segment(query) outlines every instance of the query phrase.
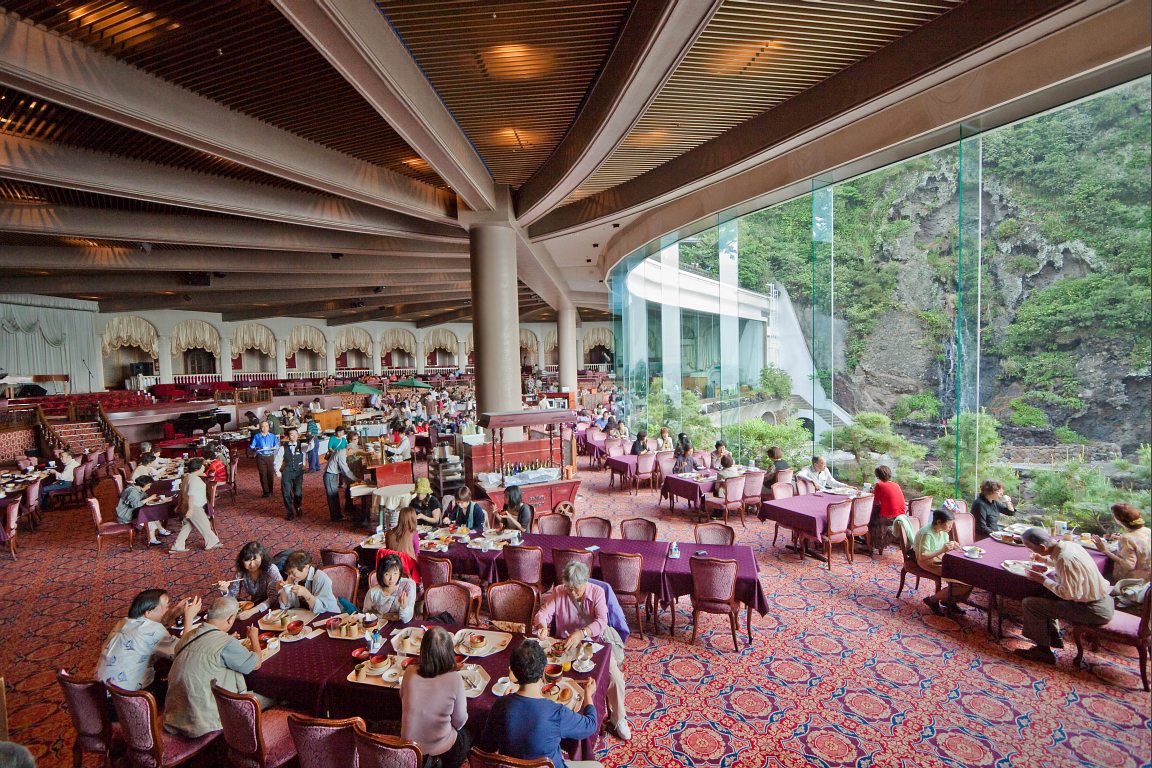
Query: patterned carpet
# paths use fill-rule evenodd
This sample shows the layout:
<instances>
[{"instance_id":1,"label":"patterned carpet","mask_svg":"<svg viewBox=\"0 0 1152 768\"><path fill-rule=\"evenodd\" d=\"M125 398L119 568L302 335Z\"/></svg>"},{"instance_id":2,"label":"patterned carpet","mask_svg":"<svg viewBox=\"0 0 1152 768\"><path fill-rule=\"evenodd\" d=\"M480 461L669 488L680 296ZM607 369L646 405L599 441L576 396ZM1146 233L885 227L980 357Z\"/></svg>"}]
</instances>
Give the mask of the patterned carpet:
<instances>
[{"instance_id":1,"label":"patterned carpet","mask_svg":"<svg viewBox=\"0 0 1152 768\"><path fill-rule=\"evenodd\" d=\"M875 562L859 557L852 568L834 554L834 571L771 547L772 525L751 521L739 538L756 548L771 614L754 618L755 644L734 654L723 617L706 617L696 646L687 645L688 601L682 600L676 640L668 638L668 614L664 613L658 639L631 637L625 666L633 740L626 744L610 738L600 756L606 766L881 766L931 768L938 766L1109 766L1113 768L1152 766L1152 719L1149 697L1141 690L1134 652L1107 648L1086 657L1092 666L1079 672L1065 650L1057 669L1013 660L1009 650L1020 641L997 643L985 636L983 615L972 613L958 622L933 616L919 602L926 590L894 598L900 567L894 550ZM97 559L90 522L81 508L50 513L42 529L22 536L19 562L3 561L4 587L0 592L0 670L9 684L8 704L14 740L28 745L44 768L70 765L72 733L53 674L60 666L91 672L103 636L139 589L164 585L176 595L207 592L212 581L225 575L236 548L246 539L261 539L272 552L291 547L349 546L357 537L327 520L319 475L307 475L304 523L285 522L278 499L261 499L253 467L244 462L238 504L224 503L216 520L225 549L170 558L157 548L129 552L121 540L108 541ZM662 539L691 539L691 526L680 512L672 516L650 490L633 497L607 490L607 474L581 471L583 485L577 511L620 519L644 515L660 522ZM114 488L104 480L97 494L111 516ZM1007 621L1005 631L1017 635L1019 626Z\"/></svg>"}]
</instances>

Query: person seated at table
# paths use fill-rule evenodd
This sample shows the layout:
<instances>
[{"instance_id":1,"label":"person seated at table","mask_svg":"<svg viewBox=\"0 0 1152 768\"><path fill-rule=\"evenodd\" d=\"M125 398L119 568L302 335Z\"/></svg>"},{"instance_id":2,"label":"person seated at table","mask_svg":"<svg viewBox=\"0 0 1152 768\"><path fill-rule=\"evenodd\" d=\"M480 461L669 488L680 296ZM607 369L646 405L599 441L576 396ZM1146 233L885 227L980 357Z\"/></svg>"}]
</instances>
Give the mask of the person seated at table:
<instances>
[{"instance_id":1,"label":"person seated at table","mask_svg":"<svg viewBox=\"0 0 1152 768\"><path fill-rule=\"evenodd\" d=\"M605 430L609 422L609 416L604 412L602 408L597 408L597 415L593 423L600 430Z\"/></svg>"},{"instance_id":2,"label":"person seated at table","mask_svg":"<svg viewBox=\"0 0 1152 768\"><path fill-rule=\"evenodd\" d=\"M281 609L306 608L315 613L340 612L340 606L333 592L333 584L327 574L313 566L311 556L307 551L297 550L289 555L285 562L284 573L285 580L278 591L278 602Z\"/></svg>"},{"instance_id":3,"label":"person seated at table","mask_svg":"<svg viewBox=\"0 0 1152 768\"><path fill-rule=\"evenodd\" d=\"M668 427L661 427L657 439L657 451L674 450L673 441Z\"/></svg>"},{"instance_id":4,"label":"person seated at table","mask_svg":"<svg viewBox=\"0 0 1152 768\"><path fill-rule=\"evenodd\" d=\"M725 455L731 455L727 447L726 442L722 440L718 440L715 444L715 449L711 453L711 466L717 468L721 466L721 461Z\"/></svg>"},{"instance_id":5,"label":"person seated at table","mask_svg":"<svg viewBox=\"0 0 1152 768\"><path fill-rule=\"evenodd\" d=\"M398 462L411 460L412 454L412 443L414 439L415 429L411 426L407 426L399 440L395 445L386 446L385 450L388 455L389 460Z\"/></svg>"},{"instance_id":6,"label":"person seated at table","mask_svg":"<svg viewBox=\"0 0 1152 768\"><path fill-rule=\"evenodd\" d=\"M136 467L133 471L130 478L133 482L141 477L146 477L150 480L156 480L161 473L162 469L155 454L150 452L141 454Z\"/></svg>"},{"instance_id":7,"label":"person seated at table","mask_svg":"<svg viewBox=\"0 0 1152 768\"><path fill-rule=\"evenodd\" d=\"M139 444L138 449L139 454L141 457L146 453L153 453L153 446L151 442L147 441L143 441Z\"/></svg>"},{"instance_id":8,"label":"person seated at table","mask_svg":"<svg viewBox=\"0 0 1152 768\"><path fill-rule=\"evenodd\" d=\"M542 600L541 606L534 618L534 627L537 638L547 638L554 629L555 636L566 640L566 650L573 651L584 641L600 642L610 646L609 670L608 707L612 725L618 736L625 741L630 740L631 734L625 710L625 680L620 667L624 659L624 643L617 631L609 625L606 591L600 585L590 582L588 565L573 560L567 564L561 574L561 581Z\"/></svg>"},{"instance_id":9,"label":"person seated at table","mask_svg":"<svg viewBox=\"0 0 1152 768\"><path fill-rule=\"evenodd\" d=\"M414 742L419 746L426 759L436 757L441 768L459 768L467 757L472 741L472 735L465 727L468 717L467 699L462 676L456 669L452 634L439 626L428 628L423 637L417 664L412 665L405 671L400 688L402 707L401 738Z\"/></svg>"},{"instance_id":10,"label":"person seated at table","mask_svg":"<svg viewBox=\"0 0 1152 768\"><path fill-rule=\"evenodd\" d=\"M1003 484L997 480L985 480L981 485L979 494L973 502L972 509L975 525L975 539L979 540L990 536L992 532L999 531L1001 527L999 521L1000 515L1015 515L1015 510L1011 497L1004 494Z\"/></svg>"},{"instance_id":11,"label":"person seated at table","mask_svg":"<svg viewBox=\"0 0 1152 768\"><path fill-rule=\"evenodd\" d=\"M915 534L912 545L917 564L926 570L936 574L942 574L942 558L947 552L961 549L960 545L949 536L954 524L954 515L946 509L933 510L932 521ZM923 602L937 615L943 615L942 604L947 604L950 609L957 613L965 613L957 604L967 598L971 591L971 587L958 583L948 582L934 595L924 598Z\"/></svg>"},{"instance_id":12,"label":"person seated at table","mask_svg":"<svg viewBox=\"0 0 1152 768\"><path fill-rule=\"evenodd\" d=\"M616 438L620 437L619 423L615 416L609 416L603 429L608 438Z\"/></svg>"},{"instance_id":13,"label":"person seated at table","mask_svg":"<svg viewBox=\"0 0 1152 768\"><path fill-rule=\"evenodd\" d=\"M1055 621L1061 619L1085 625L1099 626L1108 623L1113 618L1115 603L1110 594L1111 587L1088 552L1076 541L1055 540L1044 528L1032 527L1022 533L1023 544L1033 553L1033 561L1055 569L1049 576L1047 568L1032 568L1027 573L1027 578L1044 586L1054 596L1050 597L1029 596L1022 600L1023 635L1035 643L1033 648L1013 650L1018 657L1047 664L1055 664L1054 648L1063 648L1063 642Z\"/></svg>"},{"instance_id":14,"label":"person seated at table","mask_svg":"<svg viewBox=\"0 0 1152 768\"><path fill-rule=\"evenodd\" d=\"M379 559L375 570L376 584L370 588L364 598L363 607L364 612L376 614L386 621L398 620L403 623L411 622L416 602L416 581L406 577L401 557L394 553L390 553Z\"/></svg>"},{"instance_id":15,"label":"person seated at table","mask_svg":"<svg viewBox=\"0 0 1152 768\"><path fill-rule=\"evenodd\" d=\"M323 406L319 397L315 397L308 407L312 414L316 414L324 412L325 410L324 406Z\"/></svg>"},{"instance_id":16,"label":"person seated at table","mask_svg":"<svg viewBox=\"0 0 1152 768\"><path fill-rule=\"evenodd\" d=\"M199 596L172 603L166 590L154 588L144 590L135 596L130 606L127 617L119 621L104 640L95 672L95 678L131 691L150 689L160 702L164 700L163 682L155 677L153 664L156 656L170 658L176 645L176 637L169 633L167 627L183 614L185 628L189 628L203 606Z\"/></svg>"},{"instance_id":17,"label":"person seated at table","mask_svg":"<svg viewBox=\"0 0 1152 768\"><path fill-rule=\"evenodd\" d=\"M784 457L782 449L777 446L771 446L767 452L767 456L772 466L768 468L764 483L764 488L769 488L773 483L777 482L776 478L779 471L789 469L790 465Z\"/></svg>"},{"instance_id":18,"label":"person seated at table","mask_svg":"<svg viewBox=\"0 0 1152 768\"><path fill-rule=\"evenodd\" d=\"M48 495L52 491L70 488L73 484L76 469L80 466L80 462L67 450L61 450L59 456L60 469L50 468L45 471L55 476L56 480L50 484L44 485L41 490L41 504L44 505Z\"/></svg>"},{"instance_id":19,"label":"person seated at table","mask_svg":"<svg viewBox=\"0 0 1152 768\"><path fill-rule=\"evenodd\" d=\"M683 442L678 442L674 452L674 459L673 472L677 473L690 472L699 469L690 444L686 444Z\"/></svg>"},{"instance_id":20,"label":"person seated at table","mask_svg":"<svg viewBox=\"0 0 1152 768\"><path fill-rule=\"evenodd\" d=\"M517 486L512 486L506 489L504 505L498 516L499 521L503 530L514 530L524 532L530 531L534 514L534 510L532 506L523 501L521 489Z\"/></svg>"},{"instance_id":21,"label":"person seated at table","mask_svg":"<svg viewBox=\"0 0 1152 768\"><path fill-rule=\"evenodd\" d=\"M445 509L443 519L446 523L465 527L471 530L481 530L485 527L486 517L484 509L471 500L471 490L466 486L461 486L455 493L454 502L449 508Z\"/></svg>"},{"instance_id":22,"label":"person seated at table","mask_svg":"<svg viewBox=\"0 0 1152 768\"><path fill-rule=\"evenodd\" d=\"M649 453L647 445L647 433L644 429L637 432L636 437L631 446L630 455L640 455Z\"/></svg>"},{"instance_id":23,"label":"person seated at table","mask_svg":"<svg viewBox=\"0 0 1152 768\"><path fill-rule=\"evenodd\" d=\"M1118 545L1115 553L1110 549L1106 541L1100 536L1093 536L1093 541L1096 548L1113 562L1112 583L1125 579L1152 580L1152 529L1147 527L1140 511L1133 504L1119 503L1111 506L1112 515L1123 531L1118 538Z\"/></svg>"},{"instance_id":24,"label":"person seated at table","mask_svg":"<svg viewBox=\"0 0 1152 768\"><path fill-rule=\"evenodd\" d=\"M115 512L117 522L124 524L129 524L134 522L137 512L141 507L159 502L160 497L156 495L147 493L147 489L154 482L151 478L144 476L138 478L125 488L118 500ZM149 535L149 544L154 545L162 544L157 538L157 534L165 536L171 535L170 531L164 529L159 521L148 521L147 528Z\"/></svg>"},{"instance_id":25,"label":"person seated at table","mask_svg":"<svg viewBox=\"0 0 1152 768\"><path fill-rule=\"evenodd\" d=\"M719 469L717 473L716 490L716 496L720 498L724 498L725 492L725 487L724 480L742 475L742 472L735 464L735 459L730 453L726 453L720 458Z\"/></svg>"},{"instance_id":26,"label":"person seated at table","mask_svg":"<svg viewBox=\"0 0 1152 768\"><path fill-rule=\"evenodd\" d=\"M555 768L603 768L598 761L566 761L561 748L562 739L586 739L598 733L599 724L593 700L596 687L594 679L575 680L584 688L585 705L579 714L545 696L543 675L547 662L545 651L537 641L525 640L512 651L509 665L511 674L520 686L517 693L500 697L493 704L475 747L481 750L523 760L550 759Z\"/></svg>"},{"instance_id":27,"label":"person seated at table","mask_svg":"<svg viewBox=\"0 0 1152 768\"><path fill-rule=\"evenodd\" d=\"M277 603L277 593L283 581L283 577L264 546L257 541L250 541L243 545L235 560L235 578L231 580L222 580L217 582L217 587L222 595L227 595L240 599L247 599L255 604L250 612L259 614Z\"/></svg>"},{"instance_id":28,"label":"person seated at table","mask_svg":"<svg viewBox=\"0 0 1152 768\"><path fill-rule=\"evenodd\" d=\"M243 694L248 692L244 676L261 668L262 656L248 648L259 648L259 628L254 622L247 630L248 649L229 633L237 618L238 606L236 599L227 595L216 599L208 610L207 621L184 633L177 644L169 677L169 689L164 701L163 728L192 739L223 728L211 687L213 683L230 692ZM254 694L265 710L274 703L259 694Z\"/></svg>"},{"instance_id":29,"label":"person seated at table","mask_svg":"<svg viewBox=\"0 0 1152 768\"><path fill-rule=\"evenodd\" d=\"M811 465L802 469L797 473L797 477L802 477L814 483L818 491L841 492L852 490L852 487L835 479L828 467L825 459L821 456L813 456Z\"/></svg>"},{"instance_id":30,"label":"person seated at table","mask_svg":"<svg viewBox=\"0 0 1152 768\"><path fill-rule=\"evenodd\" d=\"M224 460L218 452L209 448L204 453L204 457L207 462L205 477L215 483L226 483L228 479L228 467Z\"/></svg>"},{"instance_id":31,"label":"person seated at table","mask_svg":"<svg viewBox=\"0 0 1152 768\"><path fill-rule=\"evenodd\" d=\"M414 491L415 495L410 502L410 506L415 510L418 524L440 526L443 515L440 500L432 494L432 489L428 478L422 477L416 480Z\"/></svg>"},{"instance_id":32,"label":"person seated at table","mask_svg":"<svg viewBox=\"0 0 1152 768\"><path fill-rule=\"evenodd\" d=\"M417 519L415 510L410 507L404 507L397 511L397 523L385 533L385 549L399 554L403 562L405 573L418 582L420 581L416 563L419 550L419 535L417 531Z\"/></svg>"}]
</instances>

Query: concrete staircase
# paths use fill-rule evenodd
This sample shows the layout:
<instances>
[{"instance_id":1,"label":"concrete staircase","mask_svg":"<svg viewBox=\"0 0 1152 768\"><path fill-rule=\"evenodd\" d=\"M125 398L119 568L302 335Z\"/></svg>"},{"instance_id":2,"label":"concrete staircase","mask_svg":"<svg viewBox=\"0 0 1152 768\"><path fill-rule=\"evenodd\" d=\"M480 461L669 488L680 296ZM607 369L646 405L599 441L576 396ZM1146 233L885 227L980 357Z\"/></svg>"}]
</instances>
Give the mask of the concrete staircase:
<instances>
[{"instance_id":1,"label":"concrete staircase","mask_svg":"<svg viewBox=\"0 0 1152 768\"><path fill-rule=\"evenodd\" d=\"M816 408L815 413L834 428L847 425L848 423L832 410L827 408ZM814 410L806 399L798 395L793 394L791 398L791 404L797 416L802 416L806 413L810 413Z\"/></svg>"}]
</instances>

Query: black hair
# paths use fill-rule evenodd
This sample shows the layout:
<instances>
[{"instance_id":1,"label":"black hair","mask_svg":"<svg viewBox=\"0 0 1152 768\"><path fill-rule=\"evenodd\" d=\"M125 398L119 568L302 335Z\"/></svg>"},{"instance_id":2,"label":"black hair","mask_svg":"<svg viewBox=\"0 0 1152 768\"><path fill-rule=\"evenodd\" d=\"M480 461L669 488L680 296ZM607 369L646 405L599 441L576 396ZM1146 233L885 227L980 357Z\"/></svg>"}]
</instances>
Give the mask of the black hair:
<instances>
[{"instance_id":1,"label":"black hair","mask_svg":"<svg viewBox=\"0 0 1152 768\"><path fill-rule=\"evenodd\" d=\"M151 588L143 591L136 595L131 605L127 616L132 619L140 618L150 611L154 610L159 604L162 597L167 594L166 590L157 588Z\"/></svg>"},{"instance_id":2,"label":"black hair","mask_svg":"<svg viewBox=\"0 0 1152 768\"><path fill-rule=\"evenodd\" d=\"M945 509L941 508L933 511L932 518L932 524L935 525L955 520L953 513Z\"/></svg>"},{"instance_id":3,"label":"black hair","mask_svg":"<svg viewBox=\"0 0 1152 768\"><path fill-rule=\"evenodd\" d=\"M194 458L189 460L186 467L186 471L190 473L196 472L203 468L205 463L202 458Z\"/></svg>"},{"instance_id":4,"label":"black hair","mask_svg":"<svg viewBox=\"0 0 1152 768\"><path fill-rule=\"evenodd\" d=\"M305 569L312 564L312 558L309 552L302 550L298 550L291 553L286 560L284 570L286 576L288 571Z\"/></svg>"},{"instance_id":5,"label":"black hair","mask_svg":"<svg viewBox=\"0 0 1152 768\"><path fill-rule=\"evenodd\" d=\"M523 503L521 490L518 486L514 485L506 489L505 495L504 510L518 511Z\"/></svg>"},{"instance_id":6,"label":"black hair","mask_svg":"<svg viewBox=\"0 0 1152 768\"><path fill-rule=\"evenodd\" d=\"M151 463L157 459L156 455L152 453L143 453L139 458L139 464L143 465L147 465Z\"/></svg>"},{"instance_id":7,"label":"black hair","mask_svg":"<svg viewBox=\"0 0 1152 768\"><path fill-rule=\"evenodd\" d=\"M510 663L510 670L520 685L535 683L541 679L547 660L545 653L540 643L534 640L525 640L512 652Z\"/></svg>"},{"instance_id":8,"label":"black hair","mask_svg":"<svg viewBox=\"0 0 1152 768\"><path fill-rule=\"evenodd\" d=\"M154 480L151 476L145 475L141 475L133 481L136 486L141 487L146 487L152 484Z\"/></svg>"},{"instance_id":9,"label":"black hair","mask_svg":"<svg viewBox=\"0 0 1152 768\"><path fill-rule=\"evenodd\" d=\"M246 560L258 555L261 559L261 572L267 572L273 563L266 548L260 542L254 541L250 541L243 545L236 558L235 566L238 573L245 573L246 569L244 564Z\"/></svg>"},{"instance_id":10,"label":"black hair","mask_svg":"<svg viewBox=\"0 0 1152 768\"><path fill-rule=\"evenodd\" d=\"M390 570L395 569L399 571L402 577L406 576L403 566L403 562L399 555L390 553L381 558L377 564L375 572L378 584L383 585L383 576Z\"/></svg>"}]
</instances>

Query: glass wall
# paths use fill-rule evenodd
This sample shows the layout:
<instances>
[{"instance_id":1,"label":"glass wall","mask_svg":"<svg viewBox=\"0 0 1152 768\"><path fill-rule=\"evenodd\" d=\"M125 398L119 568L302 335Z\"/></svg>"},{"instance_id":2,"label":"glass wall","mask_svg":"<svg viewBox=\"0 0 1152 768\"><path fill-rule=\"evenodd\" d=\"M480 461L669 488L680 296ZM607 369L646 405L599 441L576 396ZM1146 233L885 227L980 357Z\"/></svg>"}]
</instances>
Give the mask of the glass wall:
<instances>
[{"instance_id":1,"label":"glass wall","mask_svg":"<svg viewBox=\"0 0 1152 768\"><path fill-rule=\"evenodd\" d=\"M631 428L682 430L699 449L723 438L740 460L765 463L768 446L779 445L797 467L816 453L826 456L842 480L868 482L877 463L891 464L911 492L972 498L982 479L999 478L1014 489L1017 476L1008 465L1137 454L1149 437L1150 303L1149 80L1145 78L1045 114L984 133L962 131L952 145L863 176L814 179L808 195L740 216L722 214L693 224L633 254L614 269L609 278L622 345L616 368Z\"/></svg>"}]
</instances>

